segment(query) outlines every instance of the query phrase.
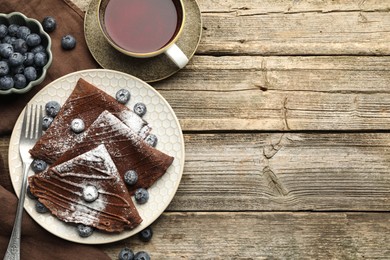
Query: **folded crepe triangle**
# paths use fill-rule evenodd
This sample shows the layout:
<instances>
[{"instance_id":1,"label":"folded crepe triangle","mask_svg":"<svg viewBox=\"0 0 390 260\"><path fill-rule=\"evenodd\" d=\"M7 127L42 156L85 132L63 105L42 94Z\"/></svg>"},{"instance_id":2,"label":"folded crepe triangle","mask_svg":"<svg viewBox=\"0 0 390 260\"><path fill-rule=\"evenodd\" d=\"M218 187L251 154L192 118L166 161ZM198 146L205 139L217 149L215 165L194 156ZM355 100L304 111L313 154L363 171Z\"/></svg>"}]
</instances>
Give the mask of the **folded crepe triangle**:
<instances>
[{"instance_id":1,"label":"folded crepe triangle","mask_svg":"<svg viewBox=\"0 0 390 260\"><path fill-rule=\"evenodd\" d=\"M148 135L151 129L148 123L124 105L119 103L116 99L109 95L105 92L81 78L80 77L74 89L66 101L62 106L61 109L51 125L40 139L30 151L32 156L43 160L50 164L54 163L66 151L73 148L80 140L82 136L71 131L69 127L73 119L78 118L82 119L87 129L102 112L106 110L112 113L141 137L144 138Z\"/></svg>"},{"instance_id":2,"label":"folded crepe triangle","mask_svg":"<svg viewBox=\"0 0 390 260\"><path fill-rule=\"evenodd\" d=\"M82 138L73 149L66 151L54 164L58 164L68 160L74 157L78 154L88 151L100 144L104 144L112 159L118 169L119 174L123 177L127 171L132 170L136 172L138 176L138 181L133 185L127 185L128 190L132 196L137 188L148 188L154 184L160 177L164 175L172 163L174 158L150 146L135 132L115 116L107 111L103 111L84 133Z\"/></svg>"},{"instance_id":3,"label":"folded crepe triangle","mask_svg":"<svg viewBox=\"0 0 390 260\"><path fill-rule=\"evenodd\" d=\"M55 165L40 173L29 177L30 189L33 194L49 209L51 213L63 221L73 223L79 223L109 232L120 232L126 229L131 229L143 222L119 174L116 167L105 146L102 144L94 148L71 159ZM95 198L90 198L85 192L87 188L91 189L92 186L93 191L97 191Z\"/></svg>"}]
</instances>

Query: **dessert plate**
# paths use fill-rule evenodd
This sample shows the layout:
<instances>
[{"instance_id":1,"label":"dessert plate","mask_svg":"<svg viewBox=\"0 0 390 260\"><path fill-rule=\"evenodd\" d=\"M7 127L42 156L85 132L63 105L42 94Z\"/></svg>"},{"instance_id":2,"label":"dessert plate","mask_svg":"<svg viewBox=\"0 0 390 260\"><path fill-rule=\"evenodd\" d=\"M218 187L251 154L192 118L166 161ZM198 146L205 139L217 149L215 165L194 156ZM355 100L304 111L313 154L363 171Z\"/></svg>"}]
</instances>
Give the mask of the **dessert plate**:
<instances>
[{"instance_id":1,"label":"dessert plate","mask_svg":"<svg viewBox=\"0 0 390 260\"><path fill-rule=\"evenodd\" d=\"M92 236L85 238L79 236L75 227L59 220L49 213L41 214L35 211L35 200L26 197L24 208L37 223L50 232L57 236L70 241L87 244L101 244L113 242L132 236L148 226L159 217L169 204L176 192L182 176L184 163L184 141L180 125L174 112L165 99L153 88L142 80L121 72L102 69L94 69L75 72L64 76L47 85L31 99L30 104L40 104L44 106L46 102L53 100L58 101L61 105L65 102L79 78L84 79L113 96L120 88L127 88L131 93L131 99L127 105L131 108L138 102L143 102L147 107L147 112L143 117L152 126L152 131L158 138L157 149L174 157L173 164L169 167L167 172L149 188L150 199L145 205L135 204L143 221L136 229L113 234L95 231ZM11 181L15 192L19 197L22 177L22 164L19 155L18 147L22 121L22 113L16 123L11 136L9 151L9 165Z\"/></svg>"},{"instance_id":2,"label":"dessert plate","mask_svg":"<svg viewBox=\"0 0 390 260\"><path fill-rule=\"evenodd\" d=\"M147 82L155 82L167 78L180 70L166 55L162 54L152 58L136 58L130 57L114 49L105 39L99 27L98 18L98 6L99 0L92 0L85 15L84 26L84 32L88 48L94 58L103 68L116 70L131 74ZM176 43L189 59L192 58L199 44L201 38L202 26L201 13L196 0L183 0L184 7L186 12L186 20L184 25L182 34Z\"/></svg>"}]
</instances>

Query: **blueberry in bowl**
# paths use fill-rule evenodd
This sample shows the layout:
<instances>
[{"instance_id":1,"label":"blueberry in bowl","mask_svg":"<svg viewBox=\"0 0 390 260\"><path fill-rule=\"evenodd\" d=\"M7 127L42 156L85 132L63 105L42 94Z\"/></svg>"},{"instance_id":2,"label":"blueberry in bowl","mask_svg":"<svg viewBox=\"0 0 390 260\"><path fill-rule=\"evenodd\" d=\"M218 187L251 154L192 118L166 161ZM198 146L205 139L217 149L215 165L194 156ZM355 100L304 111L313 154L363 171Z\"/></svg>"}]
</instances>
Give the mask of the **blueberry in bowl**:
<instances>
[{"instance_id":1,"label":"blueberry in bowl","mask_svg":"<svg viewBox=\"0 0 390 260\"><path fill-rule=\"evenodd\" d=\"M13 12L8 14L0 13L0 95L17 94L24 94L43 81L52 62L51 41L50 37L44 30L41 23L37 20L30 18L19 12Z\"/></svg>"}]
</instances>

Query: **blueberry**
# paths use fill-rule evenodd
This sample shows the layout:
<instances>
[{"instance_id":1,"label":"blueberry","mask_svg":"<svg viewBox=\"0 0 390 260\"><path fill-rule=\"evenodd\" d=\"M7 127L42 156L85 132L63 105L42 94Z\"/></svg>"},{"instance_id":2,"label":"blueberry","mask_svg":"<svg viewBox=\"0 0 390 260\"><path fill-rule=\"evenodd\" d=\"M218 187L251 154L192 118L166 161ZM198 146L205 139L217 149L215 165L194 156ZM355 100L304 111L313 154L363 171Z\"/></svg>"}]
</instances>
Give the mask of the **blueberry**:
<instances>
[{"instance_id":1,"label":"blueberry","mask_svg":"<svg viewBox=\"0 0 390 260\"><path fill-rule=\"evenodd\" d=\"M47 167L47 163L44 161L40 159L34 159L32 163L31 164L31 168L34 172L35 173L41 172L44 171Z\"/></svg>"},{"instance_id":2,"label":"blueberry","mask_svg":"<svg viewBox=\"0 0 390 260\"><path fill-rule=\"evenodd\" d=\"M26 67L24 71L24 75L26 78L28 82L33 81L37 79L37 72L35 68L31 66L27 67Z\"/></svg>"},{"instance_id":3,"label":"blueberry","mask_svg":"<svg viewBox=\"0 0 390 260\"><path fill-rule=\"evenodd\" d=\"M31 47L34 47L40 44L41 42L41 38L38 34L34 33L31 33L31 34L27 36L26 41L27 45Z\"/></svg>"},{"instance_id":4,"label":"blueberry","mask_svg":"<svg viewBox=\"0 0 390 260\"><path fill-rule=\"evenodd\" d=\"M35 47L31 49L31 52L35 54L39 52L45 52L45 49L43 45L39 45L35 46Z\"/></svg>"},{"instance_id":5,"label":"blueberry","mask_svg":"<svg viewBox=\"0 0 390 260\"><path fill-rule=\"evenodd\" d=\"M10 76L7 75L0 78L0 89L3 90L7 90L13 88L14 84L13 78Z\"/></svg>"},{"instance_id":6,"label":"blueberry","mask_svg":"<svg viewBox=\"0 0 390 260\"><path fill-rule=\"evenodd\" d=\"M153 147L156 147L158 140L157 136L153 134L151 134L147 136L145 140L147 144L148 144Z\"/></svg>"},{"instance_id":7,"label":"blueberry","mask_svg":"<svg viewBox=\"0 0 390 260\"><path fill-rule=\"evenodd\" d=\"M121 89L116 92L116 99L119 103L124 104L125 104L129 101L131 96L130 92L126 89Z\"/></svg>"},{"instance_id":8,"label":"blueberry","mask_svg":"<svg viewBox=\"0 0 390 260\"><path fill-rule=\"evenodd\" d=\"M10 42L11 45L15 44L13 43L19 38L14 37L11 37Z\"/></svg>"},{"instance_id":9,"label":"blueberry","mask_svg":"<svg viewBox=\"0 0 390 260\"><path fill-rule=\"evenodd\" d=\"M126 247L124 248L120 251L118 256L118 260L133 260L134 258L134 254L132 250Z\"/></svg>"},{"instance_id":10,"label":"blueberry","mask_svg":"<svg viewBox=\"0 0 390 260\"><path fill-rule=\"evenodd\" d=\"M141 241L146 242L150 241L153 235L153 232L151 227L147 227L140 232L139 233L139 237Z\"/></svg>"},{"instance_id":11,"label":"blueberry","mask_svg":"<svg viewBox=\"0 0 390 260\"><path fill-rule=\"evenodd\" d=\"M147 111L146 105L143 103L136 103L134 106L133 111L138 115L141 117L145 115Z\"/></svg>"},{"instance_id":12,"label":"blueberry","mask_svg":"<svg viewBox=\"0 0 390 260\"><path fill-rule=\"evenodd\" d=\"M7 35L2 39L2 43L6 43L11 44L12 42L11 38L12 40L12 37L8 35Z\"/></svg>"},{"instance_id":13,"label":"blueberry","mask_svg":"<svg viewBox=\"0 0 390 260\"><path fill-rule=\"evenodd\" d=\"M35 66L40 67L42 67L46 65L48 61L46 53L42 52L39 52L35 54L34 58L34 62Z\"/></svg>"},{"instance_id":14,"label":"blueberry","mask_svg":"<svg viewBox=\"0 0 390 260\"><path fill-rule=\"evenodd\" d=\"M26 193L29 198L33 199L37 199L37 197L31 193L30 187L28 184L27 188L27 192Z\"/></svg>"},{"instance_id":15,"label":"blueberry","mask_svg":"<svg viewBox=\"0 0 390 260\"><path fill-rule=\"evenodd\" d=\"M15 74L13 78L14 80L14 87L18 89L22 89L26 87L27 85L27 81L24 75L22 74Z\"/></svg>"},{"instance_id":16,"label":"blueberry","mask_svg":"<svg viewBox=\"0 0 390 260\"><path fill-rule=\"evenodd\" d=\"M137 181L138 179L138 175L135 170L130 170L126 172L125 172L124 176L124 180L126 184L130 185L134 185Z\"/></svg>"},{"instance_id":17,"label":"blueberry","mask_svg":"<svg viewBox=\"0 0 390 260\"><path fill-rule=\"evenodd\" d=\"M26 66L30 66L34 64L34 53L30 52L26 52L25 54L24 52L24 59L25 57L24 64Z\"/></svg>"},{"instance_id":18,"label":"blueberry","mask_svg":"<svg viewBox=\"0 0 390 260\"><path fill-rule=\"evenodd\" d=\"M94 230L93 227L87 226L83 224L78 224L80 225L77 225L78 234L82 237L87 237L91 236Z\"/></svg>"},{"instance_id":19,"label":"blueberry","mask_svg":"<svg viewBox=\"0 0 390 260\"><path fill-rule=\"evenodd\" d=\"M85 124L83 120L79 118L78 118L71 120L71 127L72 131L76 133L80 133L84 131L85 129Z\"/></svg>"},{"instance_id":20,"label":"blueberry","mask_svg":"<svg viewBox=\"0 0 390 260\"><path fill-rule=\"evenodd\" d=\"M0 39L2 39L8 35L8 27L6 25L2 24L0 24Z\"/></svg>"},{"instance_id":21,"label":"blueberry","mask_svg":"<svg viewBox=\"0 0 390 260\"><path fill-rule=\"evenodd\" d=\"M61 40L61 45L64 50L70 50L74 48L75 48L76 44L76 40L72 35L68 34L68 35L63 36Z\"/></svg>"},{"instance_id":22,"label":"blueberry","mask_svg":"<svg viewBox=\"0 0 390 260\"><path fill-rule=\"evenodd\" d=\"M148 201L149 197L149 194L147 190L143 188L138 188L135 192L135 199L138 204L144 204Z\"/></svg>"},{"instance_id":23,"label":"blueberry","mask_svg":"<svg viewBox=\"0 0 390 260\"><path fill-rule=\"evenodd\" d=\"M20 38L21 39L26 40L27 36L31 34L31 30L26 26L20 26L17 31L16 37Z\"/></svg>"},{"instance_id":24,"label":"blueberry","mask_svg":"<svg viewBox=\"0 0 390 260\"><path fill-rule=\"evenodd\" d=\"M140 251L136 253L134 257L134 260L149 260L151 259L148 253L144 251Z\"/></svg>"},{"instance_id":25,"label":"blueberry","mask_svg":"<svg viewBox=\"0 0 390 260\"><path fill-rule=\"evenodd\" d=\"M83 189L82 195L83 199L87 202L92 202L96 200L99 196L99 192L97 188L95 186L91 185L86 185Z\"/></svg>"},{"instance_id":26,"label":"blueberry","mask_svg":"<svg viewBox=\"0 0 390 260\"><path fill-rule=\"evenodd\" d=\"M11 37L15 37L17 36L17 32L20 26L16 24L10 24L8 27L8 33Z\"/></svg>"},{"instance_id":27,"label":"blueberry","mask_svg":"<svg viewBox=\"0 0 390 260\"><path fill-rule=\"evenodd\" d=\"M56 21L54 17L48 16L44 18L41 23L43 27L44 31L48 32L49 33L55 30L56 28Z\"/></svg>"},{"instance_id":28,"label":"blueberry","mask_svg":"<svg viewBox=\"0 0 390 260\"><path fill-rule=\"evenodd\" d=\"M23 74L24 72L24 68L25 68L23 64L13 67L11 67L11 72L13 75L18 74Z\"/></svg>"},{"instance_id":29,"label":"blueberry","mask_svg":"<svg viewBox=\"0 0 390 260\"><path fill-rule=\"evenodd\" d=\"M31 47L34 47L40 44L42 40L41 36L38 35L40 34L35 33L31 33L28 37L27 35L26 41L27 45Z\"/></svg>"},{"instance_id":30,"label":"blueberry","mask_svg":"<svg viewBox=\"0 0 390 260\"><path fill-rule=\"evenodd\" d=\"M42 126L43 130L47 130L50 126L54 119L52 119L54 118L49 116L45 116L43 117Z\"/></svg>"},{"instance_id":31,"label":"blueberry","mask_svg":"<svg viewBox=\"0 0 390 260\"><path fill-rule=\"evenodd\" d=\"M0 76L4 76L8 74L10 69L8 63L5 61L0 61Z\"/></svg>"},{"instance_id":32,"label":"blueberry","mask_svg":"<svg viewBox=\"0 0 390 260\"><path fill-rule=\"evenodd\" d=\"M61 105L56 101L50 101L45 104L45 110L47 115L53 117L55 117L57 115L61 108Z\"/></svg>"},{"instance_id":33,"label":"blueberry","mask_svg":"<svg viewBox=\"0 0 390 260\"><path fill-rule=\"evenodd\" d=\"M12 42L12 46L13 46L15 52L18 52L22 54L26 53L28 50L28 46L25 40L21 39L16 39L16 40Z\"/></svg>"},{"instance_id":34,"label":"blueberry","mask_svg":"<svg viewBox=\"0 0 390 260\"><path fill-rule=\"evenodd\" d=\"M35 208L38 213L47 213L49 211L44 204L43 204L39 201L37 201L35 205Z\"/></svg>"},{"instance_id":35,"label":"blueberry","mask_svg":"<svg viewBox=\"0 0 390 260\"><path fill-rule=\"evenodd\" d=\"M43 69L42 71L42 67L38 67L33 65L32 67L34 67L36 69L37 75L42 75Z\"/></svg>"},{"instance_id":36,"label":"blueberry","mask_svg":"<svg viewBox=\"0 0 390 260\"><path fill-rule=\"evenodd\" d=\"M14 51L14 49L12 45L8 43L4 43L0 45L0 55L4 58L8 59Z\"/></svg>"},{"instance_id":37,"label":"blueberry","mask_svg":"<svg viewBox=\"0 0 390 260\"><path fill-rule=\"evenodd\" d=\"M23 64L24 60L24 55L20 54L22 53L15 52L14 53L13 52L9 58L9 64L12 66L18 66Z\"/></svg>"}]
</instances>

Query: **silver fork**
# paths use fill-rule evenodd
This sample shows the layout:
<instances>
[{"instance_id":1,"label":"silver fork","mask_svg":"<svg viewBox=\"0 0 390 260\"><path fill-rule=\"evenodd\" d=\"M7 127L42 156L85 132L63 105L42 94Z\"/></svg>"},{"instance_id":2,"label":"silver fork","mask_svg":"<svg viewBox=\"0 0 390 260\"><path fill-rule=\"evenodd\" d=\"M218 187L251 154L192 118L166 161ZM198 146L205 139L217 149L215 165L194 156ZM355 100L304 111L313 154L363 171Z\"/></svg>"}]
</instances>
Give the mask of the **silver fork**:
<instances>
[{"instance_id":1,"label":"silver fork","mask_svg":"<svg viewBox=\"0 0 390 260\"><path fill-rule=\"evenodd\" d=\"M23 165L23 176L15 220L11 236L6 253L3 260L19 260L20 258L21 225L22 220L23 208L25 197L27 185L28 174L30 166L33 160L29 153L29 149L33 146L40 137L42 133L42 119L43 117L42 106L34 105L36 106L31 105L26 107L24 114L19 145L19 151L20 155Z\"/></svg>"}]
</instances>

